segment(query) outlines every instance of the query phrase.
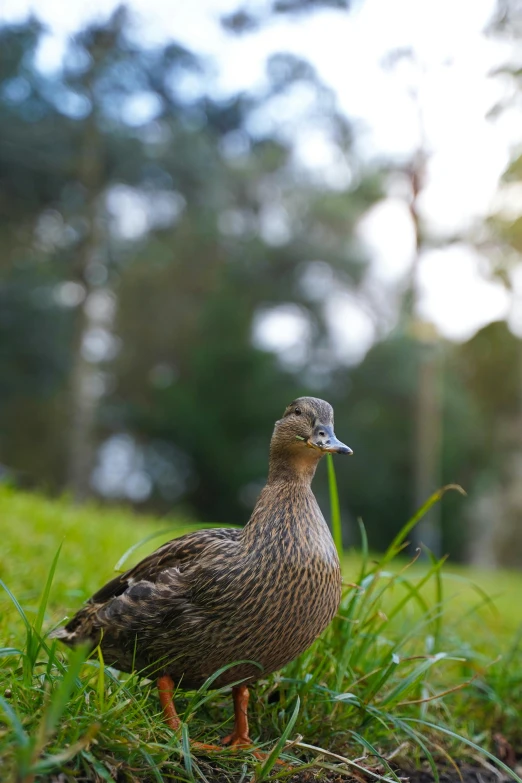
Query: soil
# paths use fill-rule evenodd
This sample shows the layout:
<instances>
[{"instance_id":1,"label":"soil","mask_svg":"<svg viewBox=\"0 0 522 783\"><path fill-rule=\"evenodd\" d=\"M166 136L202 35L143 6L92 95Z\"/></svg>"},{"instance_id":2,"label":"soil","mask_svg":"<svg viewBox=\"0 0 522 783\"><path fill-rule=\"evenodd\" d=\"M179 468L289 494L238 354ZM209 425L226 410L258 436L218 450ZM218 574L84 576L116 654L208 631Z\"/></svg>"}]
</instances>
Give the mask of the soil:
<instances>
[{"instance_id":1,"label":"soil","mask_svg":"<svg viewBox=\"0 0 522 783\"><path fill-rule=\"evenodd\" d=\"M510 783L514 779L502 771L482 766L459 765L460 776L455 768L446 768L439 771L439 783ZM333 773L328 773L311 770L306 770L286 779L290 783L364 783L369 783L375 779L370 776L357 778ZM422 769L420 770L396 770L396 774L403 783L434 783L434 777L431 770Z\"/></svg>"},{"instance_id":2,"label":"soil","mask_svg":"<svg viewBox=\"0 0 522 783\"><path fill-rule=\"evenodd\" d=\"M514 779L502 771L491 768L477 767L464 765L460 767L461 779L455 770L444 770L439 773L439 777L440 783L472 783L506 783ZM407 774L409 783L433 783L434 779L431 771L421 770L402 774Z\"/></svg>"},{"instance_id":3,"label":"soil","mask_svg":"<svg viewBox=\"0 0 522 783\"><path fill-rule=\"evenodd\" d=\"M385 775L383 767L379 765L369 766L367 775L362 769L355 775L344 765L340 765L337 770L314 768L305 769L300 772L298 768L290 775L290 769L285 769L284 783L377 783L377 775ZM493 763L486 762L474 765L456 761L455 766L449 764L438 766L439 783L513 783L514 777L495 767ZM238 779L246 783L253 783L252 775L248 773L238 776L236 772L227 774L221 769L203 759L198 759L198 764L208 783L237 783ZM394 770L400 783L435 783L435 778L427 762L421 769L406 769L396 766ZM512 757L508 766L513 766L515 774L522 779L522 762L510 747ZM38 778L44 783L70 783L70 777L61 774L47 778ZM117 773L114 778L119 783L127 783L135 778L122 771L121 775ZM93 783L93 779L89 774L85 777L76 777L76 783ZM140 778L140 783L154 783L156 779L147 777ZM100 779L95 776L97 783ZM171 780L166 774L166 779Z\"/></svg>"},{"instance_id":4,"label":"soil","mask_svg":"<svg viewBox=\"0 0 522 783\"><path fill-rule=\"evenodd\" d=\"M454 767L439 768L439 783L512 783L513 778L502 771L495 769L493 765L483 766L475 766L464 764L458 764L460 775ZM376 783L376 778L371 775L350 776L346 774L339 774L333 771L308 769L285 778L283 783ZM435 779L430 769L411 770L395 769L396 773L401 783L434 783ZM231 783L233 779L221 773L213 772L211 768L205 768L204 773L209 783ZM382 774L382 770L374 768L374 772ZM249 781L252 779L247 775L244 781ZM522 770L517 767L519 777Z\"/></svg>"}]
</instances>

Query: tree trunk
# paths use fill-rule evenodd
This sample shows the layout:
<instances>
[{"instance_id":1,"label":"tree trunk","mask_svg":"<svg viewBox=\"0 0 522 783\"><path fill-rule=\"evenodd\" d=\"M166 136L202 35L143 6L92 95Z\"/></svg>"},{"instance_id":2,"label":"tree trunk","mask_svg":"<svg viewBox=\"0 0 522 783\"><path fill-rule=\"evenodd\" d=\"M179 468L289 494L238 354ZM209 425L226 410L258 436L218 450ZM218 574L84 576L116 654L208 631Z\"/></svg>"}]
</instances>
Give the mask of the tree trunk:
<instances>
[{"instance_id":1,"label":"tree trunk","mask_svg":"<svg viewBox=\"0 0 522 783\"><path fill-rule=\"evenodd\" d=\"M436 330L431 324L423 322L418 313L418 272L423 249L423 238L418 203L424 182L425 156L423 150L419 150L409 171L411 190L409 209L415 235L415 249L409 286L406 297L406 314L412 334L418 342L419 361L416 393L413 452L414 470L414 483L413 498L415 510L419 509L440 485L441 442L442 428L440 383L441 369L437 347L438 337ZM412 548L417 549L421 543L427 546L436 556L440 556L442 549L440 515L440 507L437 503L413 530L411 537Z\"/></svg>"},{"instance_id":2,"label":"tree trunk","mask_svg":"<svg viewBox=\"0 0 522 783\"><path fill-rule=\"evenodd\" d=\"M415 416L414 477L415 506L418 510L441 485L440 469L441 429L440 374L439 358L436 344L424 343L420 347L417 394ZM441 555L442 549L440 511L440 504L436 503L412 532L415 546L423 544L437 556Z\"/></svg>"},{"instance_id":3,"label":"tree trunk","mask_svg":"<svg viewBox=\"0 0 522 783\"><path fill-rule=\"evenodd\" d=\"M78 308L70 380L70 431L69 442L68 483L75 499L79 501L85 500L91 493L90 479L93 467L95 450L94 433L99 395L99 375L96 364L90 361L85 351L85 342L92 326L88 305L94 289L92 272L94 264L102 264L105 256L101 231L101 222L98 215L98 202L102 186L102 147L94 109L94 98L91 91L92 111L89 119L86 123L79 166L79 179L86 191L86 234L77 259L74 279L84 287L85 299L82 305Z\"/></svg>"}]
</instances>

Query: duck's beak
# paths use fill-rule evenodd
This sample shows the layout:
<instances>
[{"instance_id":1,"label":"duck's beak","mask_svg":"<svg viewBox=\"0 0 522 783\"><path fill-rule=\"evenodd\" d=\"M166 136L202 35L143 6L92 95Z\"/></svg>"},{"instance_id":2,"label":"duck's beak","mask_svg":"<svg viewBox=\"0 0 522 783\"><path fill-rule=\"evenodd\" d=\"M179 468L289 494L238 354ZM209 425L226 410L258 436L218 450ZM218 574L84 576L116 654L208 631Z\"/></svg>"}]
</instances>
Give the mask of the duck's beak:
<instances>
[{"instance_id":1,"label":"duck's beak","mask_svg":"<svg viewBox=\"0 0 522 783\"><path fill-rule=\"evenodd\" d=\"M353 454L353 450L338 440L331 426L319 424L314 429L313 434L306 442L309 447L318 449L325 453Z\"/></svg>"}]
</instances>

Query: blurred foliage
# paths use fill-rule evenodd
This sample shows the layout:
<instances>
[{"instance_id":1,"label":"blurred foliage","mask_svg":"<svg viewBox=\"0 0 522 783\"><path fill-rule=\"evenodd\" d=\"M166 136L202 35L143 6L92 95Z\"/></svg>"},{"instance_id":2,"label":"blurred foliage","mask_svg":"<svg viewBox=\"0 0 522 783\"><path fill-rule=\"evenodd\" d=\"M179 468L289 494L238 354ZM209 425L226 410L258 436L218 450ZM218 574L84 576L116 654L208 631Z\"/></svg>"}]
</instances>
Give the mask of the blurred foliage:
<instances>
[{"instance_id":1,"label":"blurred foliage","mask_svg":"<svg viewBox=\"0 0 522 783\"><path fill-rule=\"evenodd\" d=\"M127 11L120 9L104 24L93 25L76 36L59 72L49 75L36 70L35 55L43 30L37 22L2 27L0 61L2 261L1 366L0 391L4 404L0 422L2 461L18 474L58 489L76 480L67 473L71 446L83 448L72 435L83 395L96 410L94 439L98 445L120 433L130 433L142 451L143 471L153 479L149 504L167 508L181 497L203 519L237 521L245 518L256 484L266 472L267 441L273 421L289 400L309 386L302 375L317 353L327 354L329 342L322 297L304 291L301 280L318 257L335 278L329 286L359 286L366 261L351 236L357 219L382 193L377 175L359 173L351 152L351 129L311 67L293 56L277 55L267 65L267 91L256 100L242 94L222 102L205 95L179 98L183 79L204 77L204 64L178 44L145 50L130 41ZM277 98L287 100L295 87L309 90L309 121L327 133L351 177L347 186L332 188L297 166L290 132L248 134L250 118ZM312 336L286 370L273 354L255 347L250 336L257 311L296 302ZM115 318L92 315L104 303L117 312ZM328 377L333 367L316 365L316 375ZM141 105L152 106L152 116L140 120ZM80 388L72 383L77 372L84 373ZM11 423L24 419L23 433Z\"/></svg>"},{"instance_id":2,"label":"blurred foliage","mask_svg":"<svg viewBox=\"0 0 522 783\"><path fill-rule=\"evenodd\" d=\"M132 36L127 12L120 8L106 22L91 25L76 36L58 72L39 72L34 60L44 29L34 20L0 29L0 461L21 483L93 493L167 513L174 505L204 522L245 522L267 470L268 440L274 421L293 397L307 393L328 398L335 407L337 434L355 450L354 458L337 466L347 539L353 539L356 517L363 516L373 548L382 548L410 515L414 504L413 410L422 351L438 350L443 368L443 482L459 482L472 492L497 465L491 455L499 410L518 405L518 381L510 376L502 386L494 381L519 346L501 325L491 325L468 344L458 347L442 342L434 349L414 339L401 324L388 338L389 326L365 286L368 261L356 238L357 221L384 195L385 174L364 168L353 150L353 129L309 63L281 53L268 60L264 89L219 100L206 93L206 63L178 44L143 49ZM331 323L350 317L335 304L345 292L370 314L377 341L357 367L343 360ZM278 354L259 337L263 317L291 312L303 335ZM302 128L319 135L333 156L336 179L301 165L299 145ZM447 496L442 505L445 548L462 555L466 529L461 498ZM223 22L232 33L248 32L247 11ZM345 9L345 2L310 2L307 11L320 6ZM270 13L291 13L294 3L274 3ZM318 481L318 494L327 501L324 471ZM296 105L294 119L283 108Z\"/></svg>"},{"instance_id":3,"label":"blurred foliage","mask_svg":"<svg viewBox=\"0 0 522 783\"><path fill-rule=\"evenodd\" d=\"M231 13L223 16L221 20L223 28L229 32L239 35L252 32L271 20L274 15L303 14L312 11L325 10L347 11L351 6L350 0L272 0L263 6L253 7L243 6Z\"/></svg>"}]
</instances>

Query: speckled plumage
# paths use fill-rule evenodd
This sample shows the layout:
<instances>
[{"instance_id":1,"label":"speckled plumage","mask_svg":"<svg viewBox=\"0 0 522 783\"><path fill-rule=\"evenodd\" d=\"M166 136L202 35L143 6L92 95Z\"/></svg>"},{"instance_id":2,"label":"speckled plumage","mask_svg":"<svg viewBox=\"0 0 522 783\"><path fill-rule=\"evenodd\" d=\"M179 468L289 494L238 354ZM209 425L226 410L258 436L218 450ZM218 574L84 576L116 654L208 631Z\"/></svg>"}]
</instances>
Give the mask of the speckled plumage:
<instances>
[{"instance_id":1,"label":"speckled plumage","mask_svg":"<svg viewBox=\"0 0 522 783\"><path fill-rule=\"evenodd\" d=\"M342 580L335 546L310 486L318 462L325 450L350 452L333 435L333 411L327 402L313 398L301 398L290 405L276 425L271 443L269 477L246 528L201 530L168 542L127 572L114 578L92 597L64 628L53 632L69 646L88 639L93 645L100 643L106 663L124 671L139 670L150 676L168 675L184 688L198 688L206 678L224 665L243 660L255 661L260 665L244 664L227 670L214 683L215 688L246 678L253 680L278 669L302 653L334 618L340 599Z\"/></svg>"}]
</instances>

